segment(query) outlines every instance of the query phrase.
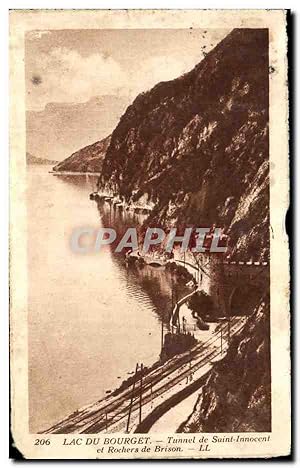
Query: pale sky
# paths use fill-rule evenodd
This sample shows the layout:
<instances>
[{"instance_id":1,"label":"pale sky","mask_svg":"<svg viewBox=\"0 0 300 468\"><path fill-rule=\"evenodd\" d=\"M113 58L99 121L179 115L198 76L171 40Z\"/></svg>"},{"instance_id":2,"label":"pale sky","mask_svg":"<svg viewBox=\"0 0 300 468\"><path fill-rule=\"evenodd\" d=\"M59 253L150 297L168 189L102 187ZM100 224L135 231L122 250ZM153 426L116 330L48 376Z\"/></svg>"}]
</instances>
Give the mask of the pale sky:
<instances>
[{"instance_id":1,"label":"pale sky","mask_svg":"<svg viewBox=\"0 0 300 468\"><path fill-rule=\"evenodd\" d=\"M150 89L159 82L173 79L190 70L204 58L203 52L208 52L231 31L222 29L214 30L187 29L183 30L148 30L66 30L34 31L27 33L25 45L26 105L28 110L42 110L48 102L78 103L88 101L91 97L109 94L126 96L130 102L139 93Z\"/></svg>"}]
</instances>

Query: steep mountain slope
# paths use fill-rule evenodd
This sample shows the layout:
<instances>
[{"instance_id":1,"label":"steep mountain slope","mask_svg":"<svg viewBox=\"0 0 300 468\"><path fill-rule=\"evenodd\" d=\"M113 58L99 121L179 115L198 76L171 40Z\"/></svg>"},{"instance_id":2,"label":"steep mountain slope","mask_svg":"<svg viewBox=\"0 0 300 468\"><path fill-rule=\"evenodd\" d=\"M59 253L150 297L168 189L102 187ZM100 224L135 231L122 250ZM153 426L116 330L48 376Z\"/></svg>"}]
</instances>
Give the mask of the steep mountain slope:
<instances>
[{"instance_id":1,"label":"steep mountain slope","mask_svg":"<svg viewBox=\"0 0 300 468\"><path fill-rule=\"evenodd\" d=\"M118 191L123 198L136 200L142 197L155 202L156 206L151 219L164 225L180 224L209 225L216 224L227 229L231 239L232 255L238 250L240 258L264 259L268 257L269 245L269 233L268 202L269 198L268 169L268 31L264 29L235 29L190 72L172 81L160 83L148 92L140 94L122 117L112 135L103 165L100 183Z\"/></svg>"},{"instance_id":2,"label":"steep mountain slope","mask_svg":"<svg viewBox=\"0 0 300 468\"><path fill-rule=\"evenodd\" d=\"M179 427L178 432L255 432L271 430L271 389L269 335L269 300L266 296L263 301L259 304L243 330L233 338L226 357L214 366L207 379L199 396L192 415Z\"/></svg>"},{"instance_id":3,"label":"steep mountain slope","mask_svg":"<svg viewBox=\"0 0 300 468\"><path fill-rule=\"evenodd\" d=\"M45 106L44 110L40 111L28 111L26 114L26 139L27 151L33 154L42 154L45 158L50 159L62 160L82 147L89 145L104 138L111 133L117 124L128 103L127 98L111 95L104 95L95 97L84 103L50 103Z\"/></svg>"},{"instance_id":4,"label":"steep mountain slope","mask_svg":"<svg viewBox=\"0 0 300 468\"><path fill-rule=\"evenodd\" d=\"M110 141L110 135L102 140L95 143L91 145L85 147L74 153L66 159L58 164L52 169L55 171L61 171L84 172L100 172L107 148L108 148Z\"/></svg>"}]
</instances>

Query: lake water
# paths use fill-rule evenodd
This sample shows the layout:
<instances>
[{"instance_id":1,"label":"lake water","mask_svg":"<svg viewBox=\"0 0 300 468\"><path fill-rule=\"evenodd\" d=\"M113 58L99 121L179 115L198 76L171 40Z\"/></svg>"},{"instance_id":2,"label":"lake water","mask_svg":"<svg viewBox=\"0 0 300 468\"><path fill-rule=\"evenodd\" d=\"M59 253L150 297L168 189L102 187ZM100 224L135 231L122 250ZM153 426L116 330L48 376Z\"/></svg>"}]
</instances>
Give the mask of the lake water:
<instances>
[{"instance_id":1,"label":"lake water","mask_svg":"<svg viewBox=\"0 0 300 468\"><path fill-rule=\"evenodd\" d=\"M107 249L93 254L83 255L73 253L69 246L71 234L74 228L81 226L101 227L106 222L131 224L130 216L126 214L111 214L111 208L106 204L100 212L95 202L89 200L89 194L93 189L92 179L77 176L65 178L51 175L47 166L29 166L28 171L28 188L27 192L28 220L29 303L28 310L29 334L29 410L31 432L41 431L81 407L102 398L106 391L116 388L139 361L149 366L159 357L161 342L161 317L169 315L171 305L171 277L162 268L146 267L138 271L126 268L124 260Z\"/></svg>"}]
</instances>

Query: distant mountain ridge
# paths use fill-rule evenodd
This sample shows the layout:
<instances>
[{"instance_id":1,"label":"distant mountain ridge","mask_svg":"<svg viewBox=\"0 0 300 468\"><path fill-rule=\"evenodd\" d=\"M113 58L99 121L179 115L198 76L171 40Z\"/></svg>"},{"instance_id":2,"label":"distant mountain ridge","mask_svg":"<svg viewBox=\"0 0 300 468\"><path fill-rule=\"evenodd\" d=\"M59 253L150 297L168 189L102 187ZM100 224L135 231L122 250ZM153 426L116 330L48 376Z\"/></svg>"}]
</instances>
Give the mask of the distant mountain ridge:
<instances>
[{"instance_id":1,"label":"distant mountain ridge","mask_svg":"<svg viewBox=\"0 0 300 468\"><path fill-rule=\"evenodd\" d=\"M229 257L240 260L269 260L269 102L269 66L268 53L269 41L267 29L235 29L209 53L193 70L174 80L160 83L148 92L140 94L128 108L111 135L100 148L98 142L77 152L69 158L73 168L83 164L93 155L93 165L101 156L101 174L97 185L117 193L120 198L129 202L141 200L154 203L155 207L146 221L147 225L167 227L183 225L206 226L222 226L230 236ZM266 288L244 330L232 338L227 356L214 365L207 378L193 411L177 432L269 432L271 428L270 334L269 327L269 290Z\"/></svg>"},{"instance_id":2,"label":"distant mountain ridge","mask_svg":"<svg viewBox=\"0 0 300 468\"><path fill-rule=\"evenodd\" d=\"M269 254L269 191L268 82L269 78L268 61L268 29L235 29L223 40L191 71L174 80L157 84L152 90L138 95L121 118L111 137L111 141L104 159L100 185L118 191L121 197L128 201L141 199L155 202L155 208L150 221L167 226L182 224L188 224L209 226L215 224L222 226L229 232L232 252L238 251L242 258L266 259Z\"/></svg>"}]
</instances>

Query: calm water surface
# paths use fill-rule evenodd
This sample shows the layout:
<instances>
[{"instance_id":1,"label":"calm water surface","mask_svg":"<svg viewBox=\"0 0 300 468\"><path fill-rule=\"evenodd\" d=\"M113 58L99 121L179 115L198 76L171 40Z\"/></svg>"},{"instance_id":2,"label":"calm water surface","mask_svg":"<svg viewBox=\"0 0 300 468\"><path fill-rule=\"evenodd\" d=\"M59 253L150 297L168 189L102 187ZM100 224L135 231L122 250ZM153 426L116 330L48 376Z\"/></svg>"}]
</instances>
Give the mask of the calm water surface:
<instances>
[{"instance_id":1,"label":"calm water surface","mask_svg":"<svg viewBox=\"0 0 300 468\"><path fill-rule=\"evenodd\" d=\"M29 326L29 406L31 432L41 431L79 408L104 396L106 391L117 387L135 367L136 362L142 362L146 365L153 363L159 356L160 348L161 318L171 309L171 277L162 269L147 266L141 270L128 270L121 258L112 254L109 250L87 255L74 254L69 246L71 232L75 227L84 226L100 227L108 223L130 224L129 214L113 214L107 204L99 211L96 203L89 200L88 196L93 188L93 182L82 177L62 178L49 174L46 166L39 167L31 166L28 170L28 224L29 300L28 314Z\"/></svg>"}]
</instances>

